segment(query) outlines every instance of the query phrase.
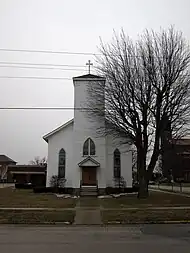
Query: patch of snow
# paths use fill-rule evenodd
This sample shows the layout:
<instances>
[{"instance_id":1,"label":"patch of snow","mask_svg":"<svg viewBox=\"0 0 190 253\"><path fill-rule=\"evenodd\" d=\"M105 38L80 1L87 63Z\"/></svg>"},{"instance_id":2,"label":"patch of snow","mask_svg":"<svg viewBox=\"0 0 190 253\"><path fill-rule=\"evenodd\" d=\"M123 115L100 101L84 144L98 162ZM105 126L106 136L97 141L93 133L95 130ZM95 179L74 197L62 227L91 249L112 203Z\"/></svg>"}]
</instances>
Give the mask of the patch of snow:
<instances>
[{"instance_id":1,"label":"patch of snow","mask_svg":"<svg viewBox=\"0 0 190 253\"><path fill-rule=\"evenodd\" d=\"M70 222L64 222L64 224L69 225L70 225Z\"/></svg>"},{"instance_id":2,"label":"patch of snow","mask_svg":"<svg viewBox=\"0 0 190 253\"><path fill-rule=\"evenodd\" d=\"M97 197L101 199L108 198L112 198L112 196L110 195L101 195Z\"/></svg>"},{"instance_id":3,"label":"patch of snow","mask_svg":"<svg viewBox=\"0 0 190 253\"><path fill-rule=\"evenodd\" d=\"M63 198L64 196L64 194L55 194L57 198Z\"/></svg>"},{"instance_id":4,"label":"patch of snow","mask_svg":"<svg viewBox=\"0 0 190 253\"><path fill-rule=\"evenodd\" d=\"M108 224L121 224L121 222L119 221L112 221L108 222Z\"/></svg>"},{"instance_id":5,"label":"patch of snow","mask_svg":"<svg viewBox=\"0 0 190 253\"><path fill-rule=\"evenodd\" d=\"M129 195L129 193L122 193L118 194L113 194L111 195L115 198L119 198L120 197Z\"/></svg>"},{"instance_id":6,"label":"patch of snow","mask_svg":"<svg viewBox=\"0 0 190 253\"><path fill-rule=\"evenodd\" d=\"M101 199L106 198L119 198L120 197L129 195L131 193L122 193L118 194L114 194L106 195L101 195L97 197Z\"/></svg>"},{"instance_id":7,"label":"patch of snow","mask_svg":"<svg viewBox=\"0 0 190 253\"><path fill-rule=\"evenodd\" d=\"M72 196L68 194L55 194L57 198L71 198Z\"/></svg>"},{"instance_id":8,"label":"patch of snow","mask_svg":"<svg viewBox=\"0 0 190 253\"><path fill-rule=\"evenodd\" d=\"M69 194L55 194L57 198L66 198L64 199L69 198L74 198L75 199L80 197L78 196L73 196Z\"/></svg>"}]
</instances>

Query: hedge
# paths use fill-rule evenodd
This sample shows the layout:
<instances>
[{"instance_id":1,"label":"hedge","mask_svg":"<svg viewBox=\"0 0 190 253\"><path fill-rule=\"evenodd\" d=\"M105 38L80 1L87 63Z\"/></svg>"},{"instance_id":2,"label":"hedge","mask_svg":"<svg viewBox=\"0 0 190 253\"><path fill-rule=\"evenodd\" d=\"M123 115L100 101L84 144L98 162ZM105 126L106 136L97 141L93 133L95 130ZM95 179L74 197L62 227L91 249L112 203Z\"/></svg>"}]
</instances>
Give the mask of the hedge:
<instances>
[{"instance_id":1,"label":"hedge","mask_svg":"<svg viewBox=\"0 0 190 253\"><path fill-rule=\"evenodd\" d=\"M33 190L34 193L52 193L67 194L73 194L74 190L73 188L67 188L69 187L63 188L59 187L55 188L57 187L34 187Z\"/></svg>"}]
</instances>

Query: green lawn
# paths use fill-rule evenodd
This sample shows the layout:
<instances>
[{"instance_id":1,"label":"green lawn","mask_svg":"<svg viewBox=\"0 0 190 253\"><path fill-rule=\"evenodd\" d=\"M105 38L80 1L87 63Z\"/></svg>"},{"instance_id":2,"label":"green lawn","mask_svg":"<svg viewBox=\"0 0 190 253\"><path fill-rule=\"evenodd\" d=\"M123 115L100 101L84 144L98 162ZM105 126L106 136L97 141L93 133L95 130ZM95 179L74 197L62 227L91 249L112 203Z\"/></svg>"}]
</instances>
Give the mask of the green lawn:
<instances>
[{"instance_id":1,"label":"green lawn","mask_svg":"<svg viewBox=\"0 0 190 253\"><path fill-rule=\"evenodd\" d=\"M98 209L102 207L106 209L101 209L101 213L104 224L117 221L123 223L138 223L149 222L153 223L165 221L190 220L190 209L185 209L186 206L190 206L190 198L178 195L166 193L150 191L150 195L149 198L140 200L134 195L130 195L119 198L99 199L95 197L85 197L78 200L74 199L66 199L58 198L53 194L41 194L35 193L31 190L22 190L6 188L7 189L0 189L0 207L32 207L57 208L57 210L50 210L52 211L42 210L35 211L27 210L0 210L0 223L40 224L45 223L66 222L72 223L75 215L75 210L59 210L59 208L71 208L75 207L77 201L79 201L81 207L92 209ZM178 210L173 210L169 209L163 210L147 210L146 207L169 207L171 206L183 206L184 209ZM140 208L140 210L131 210L126 208ZM110 208L112 210L107 210L106 208Z\"/></svg>"},{"instance_id":2,"label":"green lawn","mask_svg":"<svg viewBox=\"0 0 190 253\"><path fill-rule=\"evenodd\" d=\"M135 196L130 195L119 198L117 198L103 199L99 200L103 208L116 208L118 209L121 208L136 207L143 208L147 207L166 206L190 206L190 197L186 197L177 195L150 191L150 195L149 198L145 199L139 199Z\"/></svg>"},{"instance_id":3,"label":"green lawn","mask_svg":"<svg viewBox=\"0 0 190 253\"><path fill-rule=\"evenodd\" d=\"M75 212L66 210L67 211L29 211L13 210L15 211L9 210L0 210L0 223L3 224L44 224L48 223L53 224L57 222L66 222L73 223L75 215Z\"/></svg>"},{"instance_id":4,"label":"green lawn","mask_svg":"<svg viewBox=\"0 0 190 253\"><path fill-rule=\"evenodd\" d=\"M158 206L190 206L190 197L181 196L167 193L156 192L150 191L150 196L146 199L139 199L133 195L124 196L119 198L99 199L95 197L88 197L80 198L80 207L97 207L101 206L105 208L116 208L116 209L132 207L137 207L142 208ZM76 199L69 199L57 198L55 194L43 194L35 193L31 190L23 190L15 189L5 188L0 190L0 207L40 207L49 208L47 207L54 208L71 208L75 207L76 203Z\"/></svg>"},{"instance_id":5,"label":"green lawn","mask_svg":"<svg viewBox=\"0 0 190 253\"><path fill-rule=\"evenodd\" d=\"M75 207L75 204L76 200L74 199L67 199L57 198L55 194L45 194L33 193L33 190L23 190L19 189L3 188L4 189L0 189L0 207L40 207L49 208L47 207L54 208L70 208Z\"/></svg>"},{"instance_id":6,"label":"green lawn","mask_svg":"<svg viewBox=\"0 0 190 253\"><path fill-rule=\"evenodd\" d=\"M155 223L171 221L181 221L185 222L190 221L190 210L185 209L181 210L130 210L123 210L123 212L121 208L121 210L109 211L105 210L101 212L102 218L103 223L106 224L113 222L118 222L123 224L138 223Z\"/></svg>"}]
</instances>

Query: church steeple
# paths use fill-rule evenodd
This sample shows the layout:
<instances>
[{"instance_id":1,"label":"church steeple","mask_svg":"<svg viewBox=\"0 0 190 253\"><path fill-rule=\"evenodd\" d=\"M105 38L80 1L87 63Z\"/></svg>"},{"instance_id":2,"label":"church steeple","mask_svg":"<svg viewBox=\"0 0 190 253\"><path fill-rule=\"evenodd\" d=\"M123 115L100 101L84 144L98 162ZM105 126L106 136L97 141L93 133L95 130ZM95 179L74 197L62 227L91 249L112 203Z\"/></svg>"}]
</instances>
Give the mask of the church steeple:
<instances>
[{"instance_id":1,"label":"church steeple","mask_svg":"<svg viewBox=\"0 0 190 253\"><path fill-rule=\"evenodd\" d=\"M73 82L76 81L80 81L78 80L83 81L81 79L88 81L92 81L90 80L95 81L96 80L100 81L104 81L105 83L105 78L103 77L92 74L84 74L86 75L76 76L78 77L73 77Z\"/></svg>"},{"instance_id":2,"label":"church steeple","mask_svg":"<svg viewBox=\"0 0 190 253\"><path fill-rule=\"evenodd\" d=\"M87 61L89 62L85 64L88 66L88 72L90 75L90 67L93 66L93 62L92 64L90 60Z\"/></svg>"}]
</instances>

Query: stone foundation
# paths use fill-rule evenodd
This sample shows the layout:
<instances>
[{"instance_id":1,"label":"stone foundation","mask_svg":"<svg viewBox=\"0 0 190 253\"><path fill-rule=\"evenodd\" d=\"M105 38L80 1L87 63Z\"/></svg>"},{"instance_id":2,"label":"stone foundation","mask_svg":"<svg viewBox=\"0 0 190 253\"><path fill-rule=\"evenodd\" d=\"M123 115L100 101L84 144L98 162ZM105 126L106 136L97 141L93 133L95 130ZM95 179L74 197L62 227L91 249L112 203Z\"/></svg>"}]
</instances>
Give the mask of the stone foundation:
<instances>
[{"instance_id":1,"label":"stone foundation","mask_svg":"<svg viewBox=\"0 0 190 253\"><path fill-rule=\"evenodd\" d=\"M98 188L98 195L105 195L105 188Z\"/></svg>"},{"instance_id":2,"label":"stone foundation","mask_svg":"<svg viewBox=\"0 0 190 253\"><path fill-rule=\"evenodd\" d=\"M80 188L75 188L73 192L73 195L78 196L80 196Z\"/></svg>"}]
</instances>

